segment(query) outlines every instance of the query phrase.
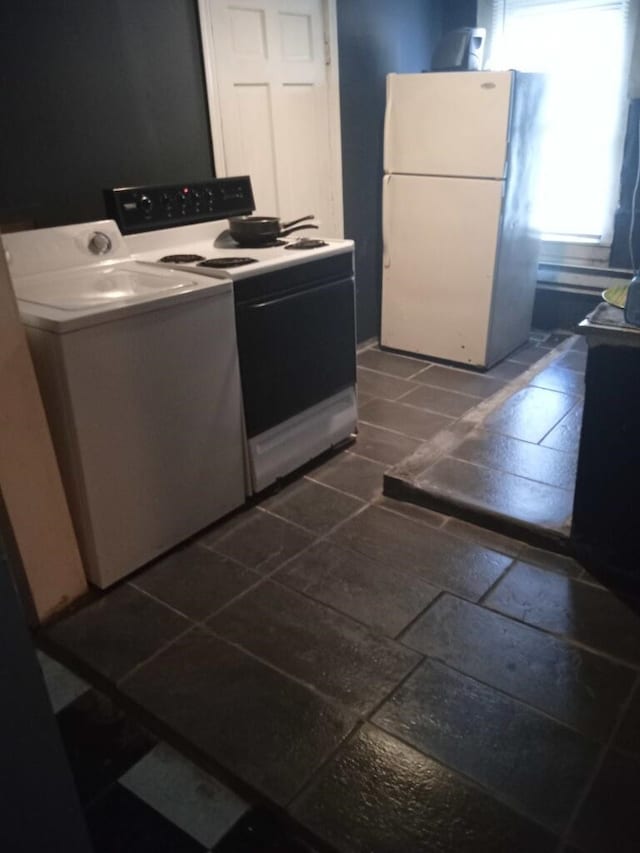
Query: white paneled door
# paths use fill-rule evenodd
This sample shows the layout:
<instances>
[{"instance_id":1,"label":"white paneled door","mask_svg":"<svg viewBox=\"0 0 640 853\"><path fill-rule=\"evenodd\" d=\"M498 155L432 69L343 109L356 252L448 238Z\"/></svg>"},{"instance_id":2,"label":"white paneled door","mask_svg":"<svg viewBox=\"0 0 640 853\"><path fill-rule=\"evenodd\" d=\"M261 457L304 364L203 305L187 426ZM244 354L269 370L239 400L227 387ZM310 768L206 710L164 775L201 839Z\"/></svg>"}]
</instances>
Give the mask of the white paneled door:
<instances>
[{"instance_id":1,"label":"white paneled door","mask_svg":"<svg viewBox=\"0 0 640 853\"><path fill-rule=\"evenodd\" d=\"M216 169L217 176L250 174L258 213L281 216L285 221L312 213L319 218L323 236L342 236L342 201L340 155L339 107L337 84L337 54L331 50L335 45L335 0L200 0L200 14Z\"/></svg>"}]
</instances>

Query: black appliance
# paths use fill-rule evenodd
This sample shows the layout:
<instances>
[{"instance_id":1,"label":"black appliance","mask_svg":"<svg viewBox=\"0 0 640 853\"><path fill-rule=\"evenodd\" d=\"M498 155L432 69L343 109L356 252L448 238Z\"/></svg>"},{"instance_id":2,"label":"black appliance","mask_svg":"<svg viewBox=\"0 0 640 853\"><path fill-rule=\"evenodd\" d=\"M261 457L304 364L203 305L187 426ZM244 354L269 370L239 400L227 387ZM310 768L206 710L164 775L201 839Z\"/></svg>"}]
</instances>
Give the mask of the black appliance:
<instances>
[{"instance_id":1,"label":"black appliance","mask_svg":"<svg viewBox=\"0 0 640 853\"><path fill-rule=\"evenodd\" d=\"M475 28L465 27L450 31L441 38L433 54L432 61L432 71L482 70L484 46L487 31L483 28Z\"/></svg>"}]
</instances>

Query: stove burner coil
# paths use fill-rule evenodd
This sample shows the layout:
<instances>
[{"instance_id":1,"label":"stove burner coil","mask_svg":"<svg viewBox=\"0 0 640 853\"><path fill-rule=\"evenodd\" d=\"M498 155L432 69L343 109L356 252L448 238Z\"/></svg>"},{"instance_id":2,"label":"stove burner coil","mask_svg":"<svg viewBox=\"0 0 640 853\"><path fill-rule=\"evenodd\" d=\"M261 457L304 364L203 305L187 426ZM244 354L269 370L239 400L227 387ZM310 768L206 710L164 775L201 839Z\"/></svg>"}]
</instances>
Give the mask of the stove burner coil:
<instances>
[{"instance_id":1,"label":"stove burner coil","mask_svg":"<svg viewBox=\"0 0 640 853\"><path fill-rule=\"evenodd\" d=\"M308 238L301 238L289 244L284 247L289 250L305 250L323 247L329 244L325 241L320 239Z\"/></svg>"},{"instance_id":2,"label":"stove burner coil","mask_svg":"<svg viewBox=\"0 0 640 853\"><path fill-rule=\"evenodd\" d=\"M204 256L196 254L176 254L174 255L168 255L159 259L159 262L164 263L190 263L204 260Z\"/></svg>"},{"instance_id":3,"label":"stove burner coil","mask_svg":"<svg viewBox=\"0 0 640 853\"><path fill-rule=\"evenodd\" d=\"M228 257L224 258L214 258L200 261L197 266L213 268L219 268L223 269L228 268L237 267L257 262L257 259L246 257Z\"/></svg>"}]
</instances>

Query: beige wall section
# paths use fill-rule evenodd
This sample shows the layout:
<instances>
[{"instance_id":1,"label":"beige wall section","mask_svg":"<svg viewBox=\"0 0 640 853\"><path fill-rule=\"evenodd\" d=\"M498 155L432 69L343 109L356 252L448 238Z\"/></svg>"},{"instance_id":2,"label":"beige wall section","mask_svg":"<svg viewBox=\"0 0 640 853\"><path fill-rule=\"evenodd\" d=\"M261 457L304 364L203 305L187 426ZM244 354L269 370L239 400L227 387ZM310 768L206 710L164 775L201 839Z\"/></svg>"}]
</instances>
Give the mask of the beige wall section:
<instances>
[{"instance_id":1,"label":"beige wall section","mask_svg":"<svg viewBox=\"0 0 640 853\"><path fill-rule=\"evenodd\" d=\"M23 327L20 320L0 237L0 489L30 589L38 618L43 621L86 591L86 581L47 423Z\"/></svg>"}]
</instances>

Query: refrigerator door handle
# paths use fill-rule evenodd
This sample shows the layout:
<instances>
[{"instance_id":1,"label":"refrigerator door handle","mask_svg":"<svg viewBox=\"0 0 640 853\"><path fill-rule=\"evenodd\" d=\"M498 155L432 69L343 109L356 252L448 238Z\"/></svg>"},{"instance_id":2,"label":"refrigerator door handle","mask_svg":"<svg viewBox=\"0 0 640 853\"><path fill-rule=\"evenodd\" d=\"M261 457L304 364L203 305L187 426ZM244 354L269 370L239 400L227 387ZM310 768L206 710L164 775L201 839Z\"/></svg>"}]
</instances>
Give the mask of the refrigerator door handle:
<instances>
[{"instance_id":1,"label":"refrigerator door handle","mask_svg":"<svg viewBox=\"0 0 640 853\"><path fill-rule=\"evenodd\" d=\"M386 79L386 103L383 128L383 147L384 171L387 171L387 166L390 162L390 157L391 153L390 146L390 132L392 105L392 79L396 75L389 73ZM393 170L389 167L388 171Z\"/></svg>"},{"instance_id":2,"label":"refrigerator door handle","mask_svg":"<svg viewBox=\"0 0 640 853\"><path fill-rule=\"evenodd\" d=\"M386 174L383 178L382 205L382 231L383 267L388 269L391 265L391 259L389 246L390 240L390 207L391 205L389 195L390 189L389 187L392 176Z\"/></svg>"}]
</instances>

